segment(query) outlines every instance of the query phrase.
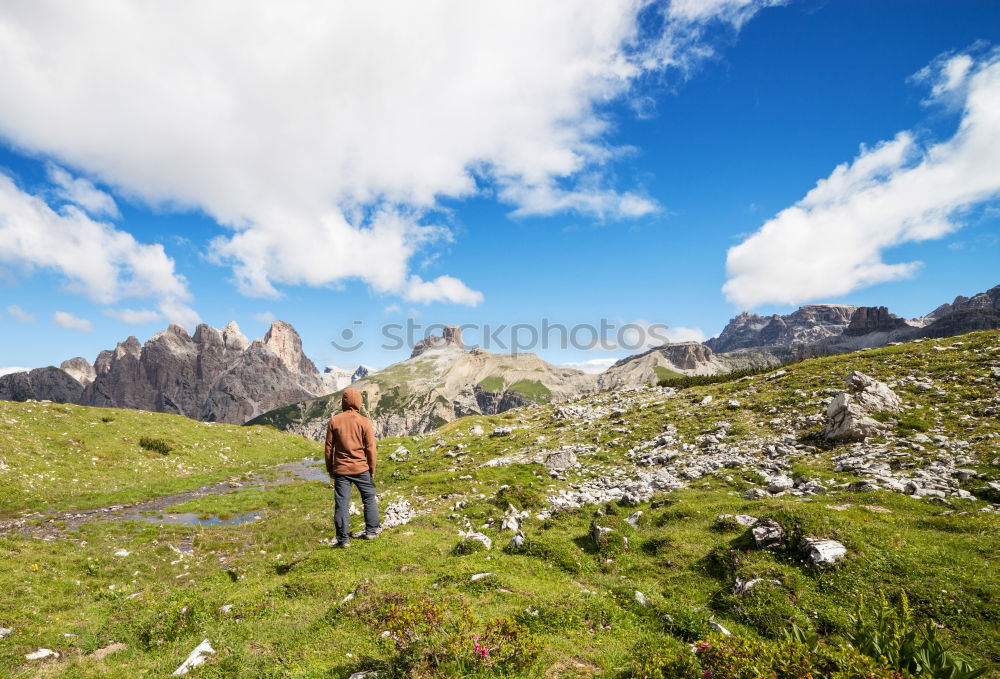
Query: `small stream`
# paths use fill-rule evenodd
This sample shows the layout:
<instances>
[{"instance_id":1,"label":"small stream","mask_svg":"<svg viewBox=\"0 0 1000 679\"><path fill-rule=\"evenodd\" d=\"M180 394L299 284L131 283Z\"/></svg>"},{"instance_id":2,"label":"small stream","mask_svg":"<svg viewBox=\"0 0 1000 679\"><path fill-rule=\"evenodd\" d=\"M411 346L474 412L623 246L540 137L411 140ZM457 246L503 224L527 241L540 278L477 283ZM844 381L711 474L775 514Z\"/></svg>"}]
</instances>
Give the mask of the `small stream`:
<instances>
[{"instance_id":1,"label":"small stream","mask_svg":"<svg viewBox=\"0 0 1000 679\"><path fill-rule=\"evenodd\" d=\"M0 534L15 532L53 539L59 534L74 530L84 523L97 520L110 521L139 521L155 525L198 526L229 526L250 523L260 518L261 511L247 512L224 520L215 515L205 517L201 514L187 512L173 513L166 511L171 507L196 499L239 492L246 490L260 490L298 481L330 481L323 462L303 460L267 468L245 480L229 480L192 490L156 498L130 505L118 505L95 509L71 511L52 515L37 513L14 519L0 520ZM34 523L39 519L43 519L42 524Z\"/></svg>"}]
</instances>

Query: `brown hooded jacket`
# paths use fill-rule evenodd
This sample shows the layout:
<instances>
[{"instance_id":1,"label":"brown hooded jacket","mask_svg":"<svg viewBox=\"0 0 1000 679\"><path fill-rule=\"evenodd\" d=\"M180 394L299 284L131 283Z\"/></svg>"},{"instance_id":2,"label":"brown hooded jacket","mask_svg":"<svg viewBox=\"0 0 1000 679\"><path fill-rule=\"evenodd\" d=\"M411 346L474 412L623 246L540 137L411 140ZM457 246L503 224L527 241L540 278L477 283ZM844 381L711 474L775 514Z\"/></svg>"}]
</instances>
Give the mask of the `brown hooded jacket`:
<instances>
[{"instance_id":1,"label":"brown hooded jacket","mask_svg":"<svg viewBox=\"0 0 1000 679\"><path fill-rule=\"evenodd\" d=\"M354 475L369 471L374 475L376 466L377 454L376 440L371 420L360 413L362 399L359 391L349 387L343 392L341 413L331 417L327 430L325 452L326 467L330 476L339 475Z\"/></svg>"}]
</instances>

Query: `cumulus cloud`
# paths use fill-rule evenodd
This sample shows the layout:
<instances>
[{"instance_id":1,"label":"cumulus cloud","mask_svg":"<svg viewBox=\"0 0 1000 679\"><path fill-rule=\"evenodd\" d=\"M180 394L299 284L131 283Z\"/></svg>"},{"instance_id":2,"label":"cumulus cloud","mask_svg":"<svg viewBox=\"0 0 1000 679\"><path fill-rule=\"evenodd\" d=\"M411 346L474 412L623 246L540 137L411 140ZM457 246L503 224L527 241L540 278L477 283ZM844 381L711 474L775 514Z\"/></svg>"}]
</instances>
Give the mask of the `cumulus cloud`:
<instances>
[{"instance_id":1,"label":"cumulus cloud","mask_svg":"<svg viewBox=\"0 0 1000 679\"><path fill-rule=\"evenodd\" d=\"M922 266L918 261L888 263L882 258L886 250L902 244L940 238L961 227L963 211L1000 196L1000 50L977 58L964 53L940 59L917 75L931 85L932 101L960 98L962 118L954 135L946 140L923 146L911 132L900 132L895 138L862 150L853 161L839 166L796 204L780 212L754 234L728 251L727 262L728 279L723 289L728 299L744 309L766 303L792 304L843 294L867 285L910 277Z\"/></svg>"},{"instance_id":2,"label":"cumulus cloud","mask_svg":"<svg viewBox=\"0 0 1000 679\"><path fill-rule=\"evenodd\" d=\"M36 319L34 316L26 312L19 305L13 304L7 307L8 314L20 322L27 323L34 323Z\"/></svg>"},{"instance_id":3,"label":"cumulus cloud","mask_svg":"<svg viewBox=\"0 0 1000 679\"><path fill-rule=\"evenodd\" d=\"M614 357L608 357L604 358L598 358L575 362L565 362L563 366L589 373L601 373L615 363L621 359Z\"/></svg>"},{"instance_id":4,"label":"cumulus cloud","mask_svg":"<svg viewBox=\"0 0 1000 679\"><path fill-rule=\"evenodd\" d=\"M23 367L11 366L9 367L0 367L0 377L4 376L4 375L23 372L26 372L30 369Z\"/></svg>"},{"instance_id":5,"label":"cumulus cloud","mask_svg":"<svg viewBox=\"0 0 1000 679\"><path fill-rule=\"evenodd\" d=\"M92 323L88 320L79 317L67 312L61 311L56 311L53 316L53 321L62 328L70 329L88 333L93 331Z\"/></svg>"},{"instance_id":6,"label":"cumulus cloud","mask_svg":"<svg viewBox=\"0 0 1000 679\"><path fill-rule=\"evenodd\" d=\"M169 319L187 325L198 320L198 315L185 304L190 298L185 279L174 271L174 261L168 257L161 246L140 244L129 233L116 229L113 225L91 219L86 213L70 204L56 212L43 199L20 190L8 176L0 173L0 240L4 245L0 252L0 264L53 271L65 277L67 290L81 294L100 304L113 304L125 298L150 298L159 300L159 311Z\"/></svg>"},{"instance_id":7,"label":"cumulus cloud","mask_svg":"<svg viewBox=\"0 0 1000 679\"><path fill-rule=\"evenodd\" d=\"M56 196L79 206L92 216L97 217L107 216L112 217L119 217L117 205L111 196L97 188L87 179L80 177L74 177L64 169L54 164L48 164L47 173L50 181L54 184Z\"/></svg>"},{"instance_id":8,"label":"cumulus cloud","mask_svg":"<svg viewBox=\"0 0 1000 679\"><path fill-rule=\"evenodd\" d=\"M578 2L427 2L333 3L315 1L220 0L212 3L145 3L116 0L92 4L37 0L6 4L0 14L0 92L0 133L26 150L47 155L129 196L160 206L200 208L227 229L211 246L215 261L231 266L240 289L250 295L277 296L281 285L329 286L347 278L362 279L375 290L413 301L477 304L483 296L450 276L424 281L411 275L410 260L419 251L448 237L432 220L443 199L460 199L485 192L510 204L517 215L571 211L615 219L643 216L659 206L635 190L620 190L607 168L621 152L607 141L613 125L602 110L653 71L695 63L712 52L702 41L702 27L723 23L737 27L772 0L714 0L709 8L679 0L672 5L646 0L590 0Z\"/></svg>"},{"instance_id":9,"label":"cumulus cloud","mask_svg":"<svg viewBox=\"0 0 1000 679\"><path fill-rule=\"evenodd\" d=\"M139 325L161 320L163 316L161 312L154 310L142 309L140 310L126 309L115 310L111 309L106 309L104 313L109 316L127 324L134 324Z\"/></svg>"}]
</instances>

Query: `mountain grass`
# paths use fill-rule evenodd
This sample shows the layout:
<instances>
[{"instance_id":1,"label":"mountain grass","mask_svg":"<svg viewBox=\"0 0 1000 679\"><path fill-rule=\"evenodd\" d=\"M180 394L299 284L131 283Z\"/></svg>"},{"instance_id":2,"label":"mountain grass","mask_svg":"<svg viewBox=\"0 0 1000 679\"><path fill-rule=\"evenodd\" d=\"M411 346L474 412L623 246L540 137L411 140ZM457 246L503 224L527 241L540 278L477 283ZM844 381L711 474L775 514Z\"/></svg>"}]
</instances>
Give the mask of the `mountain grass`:
<instances>
[{"instance_id":1,"label":"mountain grass","mask_svg":"<svg viewBox=\"0 0 1000 679\"><path fill-rule=\"evenodd\" d=\"M529 400L534 401L546 401L551 399L552 393L546 386L539 381L523 379L515 382L508 387L509 390L520 394Z\"/></svg>"},{"instance_id":2,"label":"mountain grass","mask_svg":"<svg viewBox=\"0 0 1000 679\"><path fill-rule=\"evenodd\" d=\"M133 410L102 409L50 403L17 403L0 401L0 513L0 517L35 511L90 508L127 503L188 490L280 463L317 455L318 443L290 437L268 427L249 427L197 422L184 417Z\"/></svg>"},{"instance_id":3,"label":"mountain grass","mask_svg":"<svg viewBox=\"0 0 1000 679\"><path fill-rule=\"evenodd\" d=\"M260 520L239 526L194 528L93 522L50 542L12 534L0 539L0 626L15 629L0 645L0 677L165 677L206 637L217 652L193 677L346 677L355 671L378 670L381 677L751 677L899 677L888 664L849 647L858 602L897 601L905 591L914 625L933 624L945 645L995 678L1000 668L1000 518L981 502L948 498L951 506L882 491L744 501L739 495L760 480L738 469L723 469L637 507L594 506L524 521L525 546L508 550L511 535L497 529L509 503L536 513L549 493L585 479L585 469L628 467L627 450L675 424L681 441L691 442L726 419L732 441L780 441L791 429L798 438L816 443L814 417L852 369L891 382L911 375L932 381L933 389L897 383L906 418L918 418L928 435L963 441L972 490L998 478L1000 381L990 375L1000 364L1000 333L992 332L807 361L743 380L690 387L672 397L657 389L639 390L628 403L618 394L596 394L578 402L613 410L588 425L560 421L549 404L461 419L426 435L381 441L383 452L404 445L411 453L406 461L380 460L377 478L382 506L405 497L420 513L414 521L342 552L319 542L332 537L332 489L325 482L307 481L192 500L172 510L225 515L260 512ZM73 462L73 473L111 498L123 482L139 497L161 493L154 458L182 456L206 478L226 478L233 466L318 456L318 445L267 429L207 426L164 415L35 404L0 404L0 436L12 434L28 452L0 454L11 471L0 472L3 496L13 509L29 509L40 491L54 509L95 501L101 494L58 495L69 477L50 463L66 454L68 436L118 453L100 467ZM797 534L834 538L849 548L848 558L834 568L810 569L792 550L748 550L746 530L715 519L719 514L748 514L777 520ZM562 481L537 464L481 467L492 458L582 443L595 447ZM857 478L833 469L830 458L843 448L822 445L796 459L792 472L842 482ZM628 549L600 549L589 537L594 519L617 524L629 537ZM904 439L892 444L914 463L935 459L935 446ZM142 450L137 442L140 432L176 446L167 457ZM493 538L493 550L471 548L458 532L471 527ZM740 596L732 592L736 578L778 580ZM59 660L31 663L23 657L41 646L60 652ZM113 641L128 647L100 661L89 655ZM642 510L636 529L622 527L623 517ZM724 641L709 624L719 622L735 635ZM515 428L509 437L488 436L500 425ZM923 430L900 424L899 432L910 438Z\"/></svg>"}]
</instances>

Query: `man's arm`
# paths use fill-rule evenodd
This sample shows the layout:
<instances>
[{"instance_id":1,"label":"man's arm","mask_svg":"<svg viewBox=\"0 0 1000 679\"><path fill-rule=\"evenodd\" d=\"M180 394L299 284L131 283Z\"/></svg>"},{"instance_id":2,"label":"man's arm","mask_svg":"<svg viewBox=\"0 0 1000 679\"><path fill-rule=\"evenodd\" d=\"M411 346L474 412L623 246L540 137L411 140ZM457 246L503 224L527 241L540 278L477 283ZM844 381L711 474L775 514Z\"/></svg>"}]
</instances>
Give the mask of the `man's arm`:
<instances>
[{"instance_id":1,"label":"man's arm","mask_svg":"<svg viewBox=\"0 0 1000 679\"><path fill-rule=\"evenodd\" d=\"M377 446L376 439L371 421L367 420L364 427L364 447L370 473L374 476L376 467L377 457Z\"/></svg>"},{"instance_id":2,"label":"man's arm","mask_svg":"<svg viewBox=\"0 0 1000 679\"><path fill-rule=\"evenodd\" d=\"M325 447L325 460L326 468L330 477L333 478L334 474L333 455L334 449L334 431L332 420L328 422Z\"/></svg>"}]
</instances>

